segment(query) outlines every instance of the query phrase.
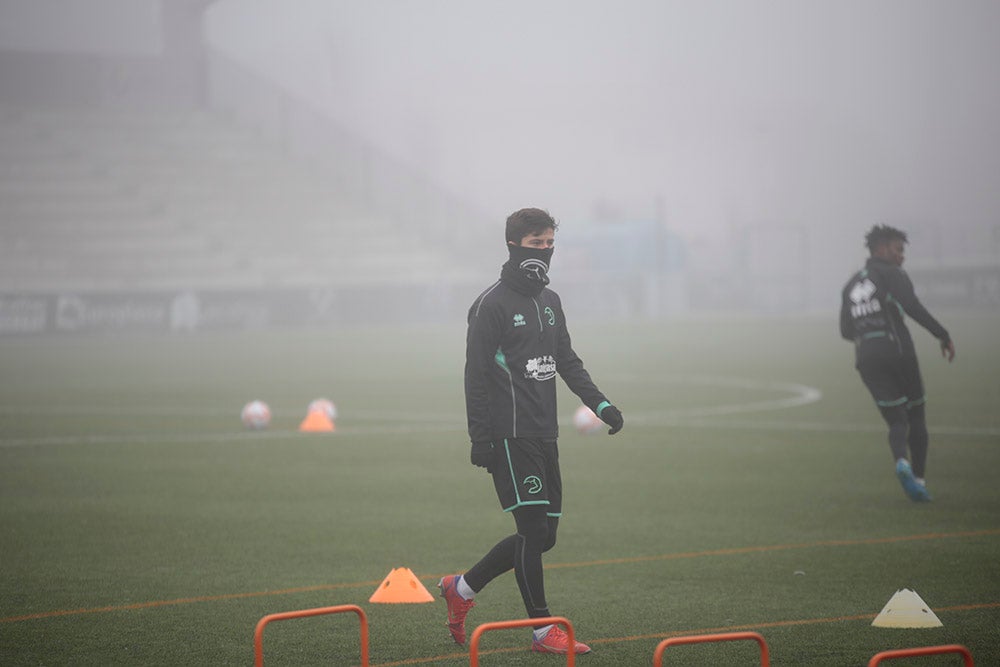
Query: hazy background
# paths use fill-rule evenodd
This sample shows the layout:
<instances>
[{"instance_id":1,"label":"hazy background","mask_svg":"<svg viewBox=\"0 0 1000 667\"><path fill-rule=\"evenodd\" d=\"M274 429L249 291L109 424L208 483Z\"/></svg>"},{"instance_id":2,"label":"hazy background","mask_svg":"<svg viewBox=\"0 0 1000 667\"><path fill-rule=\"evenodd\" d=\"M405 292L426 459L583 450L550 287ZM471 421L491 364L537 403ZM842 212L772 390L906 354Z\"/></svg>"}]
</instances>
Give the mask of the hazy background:
<instances>
[{"instance_id":1,"label":"hazy background","mask_svg":"<svg viewBox=\"0 0 1000 667\"><path fill-rule=\"evenodd\" d=\"M8 290L61 290L51 278L32 285L24 252L42 253L39 264L64 269L63 287L197 289L338 286L376 281L426 285L422 307L459 311L493 278L503 257L502 222L511 211L526 206L546 207L562 224L553 268L554 286L569 294L597 294L603 310L654 317L701 310L747 309L770 312L833 312L842 282L864 260L863 233L877 221L900 226L911 233L909 268L932 306L1000 306L1000 4L992 0L625 2L296 1L2 0L0 4L0 102L8 120L7 145L27 152L31 135L63 135L75 158L108 142L81 149L71 132L105 125L93 119L97 107L136 133L123 140L120 128L108 133L121 147L105 153L100 167L128 192L158 192L139 203L145 220L160 219L163 237L187 238L187 263L132 261L137 277L106 277L88 264L116 264L56 251L32 234L32 203L24 198L3 208L4 236L22 264L4 274ZM142 141L200 123L210 127L185 149L189 162L171 169L147 166L178 152L184 137L143 148ZM241 154L268 147L199 175L221 152L207 152L237 132ZM244 234L267 239L277 231L316 239L297 249L275 240L247 247ZM39 131L38 109L86 109L86 121L67 115ZM356 248L343 260L318 252L322 238ZM24 169L5 169L7 194L24 192ZM196 252L215 252L215 270L194 268ZM90 63L99 86L80 86L82 63ZM27 125L30 139L10 140ZM332 266L352 266L347 279Z\"/></svg>"},{"instance_id":2,"label":"hazy background","mask_svg":"<svg viewBox=\"0 0 1000 667\"><path fill-rule=\"evenodd\" d=\"M724 232L739 221L766 220L859 229L882 217L928 220L959 226L997 220L1000 176L1000 39L1000 6L996 2L854 1L663 2L659 1L365 2L222 0L208 11L207 35L211 44L321 106L331 115L483 207L496 219L523 205L543 205L565 219L664 216L672 227L685 233Z\"/></svg>"}]
</instances>

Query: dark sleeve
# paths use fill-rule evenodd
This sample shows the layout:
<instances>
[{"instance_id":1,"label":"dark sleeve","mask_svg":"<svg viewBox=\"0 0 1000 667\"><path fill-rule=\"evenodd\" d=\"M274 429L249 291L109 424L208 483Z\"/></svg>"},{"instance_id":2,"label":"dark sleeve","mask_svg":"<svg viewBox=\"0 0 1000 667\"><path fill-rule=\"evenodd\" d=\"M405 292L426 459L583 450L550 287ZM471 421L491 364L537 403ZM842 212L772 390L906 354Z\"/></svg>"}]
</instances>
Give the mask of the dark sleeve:
<instances>
[{"instance_id":1,"label":"dark sleeve","mask_svg":"<svg viewBox=\"0 0 1000 667\"><path fill-rule=\"evenodd\" d=\"M559 312L558 335L558 345L556 363L558 372L571 391L579 397L584 404L597 414L601 404L607 402L607 398L602 394L593 382L582 361L572 348L571 340L565 320L565 316L560 306Z\"/></svg>"},{"instance_id":2,"label":"dark sleeve","mask_svg":"<svg viewBox=\"0 0 1000 667\"><path fill-rule=\"evenodd\" d=\"M840 327L840 333L842 337L847 340L853 341L856 336L853 319L850 312L850 302L846 288L842 293L842 303L840 311L840 317L839 321Z\"/></svg>"},{"instance_id":3,"label":"dark sleeve","mask_svg":"<svg viewBox=\"0 0 1000 667\"><path fill-rule=\"evenodd\" d=\"M481 305L477 302L469 311L464 382L469 436L472 442L483 442L491 440L492 435L487 384L488 373L497 362L496 357L502 333L501 314L498 307L492 304Z\"/></svg>"},{"instance_id":4,"label":"dark sleeve","mask_svg":"<svg viewBox=\"0 0 1000 667\"><path fill-rule=\"evenodd\" d=\"M926 329L936 338L943 342L949 341L950 337L947 331L929 312L917 298L911 281L905 271L899 270L891 273L889 295L898 302L907 315Z\"/></svg>"}]
</instances>

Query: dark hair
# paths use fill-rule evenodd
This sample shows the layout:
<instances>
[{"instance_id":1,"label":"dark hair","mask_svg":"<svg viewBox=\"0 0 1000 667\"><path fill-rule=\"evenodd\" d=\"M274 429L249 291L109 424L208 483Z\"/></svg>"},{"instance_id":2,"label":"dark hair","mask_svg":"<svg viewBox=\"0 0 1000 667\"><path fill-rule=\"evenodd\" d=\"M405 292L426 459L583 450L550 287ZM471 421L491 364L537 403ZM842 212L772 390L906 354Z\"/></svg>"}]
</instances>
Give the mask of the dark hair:
<instances>
[{"instance_id":1,"label":"dark hair","mask_svg":"<svg viewBox=\"0 0 1000 667\"><path fill-rule=\"evenodd\" d=\"M540 234L548 229L556 230L559 225L547 211L536 208L524 208L513 213L506 219L506 242L519 245L525 236Z\"/></svg>"},{"instance_id":2,"label":"dark hair","mask_svg":"<svg viewBox=\"0 0 1000 667\"><path fill-rule=\"evenodd\" d=\"M908 242L907 234L902 230L886 225L874 225L865 237L866 247L873 252L877 247L894 240L900 240L904 243Z\"/></svg>"}]
</instances>

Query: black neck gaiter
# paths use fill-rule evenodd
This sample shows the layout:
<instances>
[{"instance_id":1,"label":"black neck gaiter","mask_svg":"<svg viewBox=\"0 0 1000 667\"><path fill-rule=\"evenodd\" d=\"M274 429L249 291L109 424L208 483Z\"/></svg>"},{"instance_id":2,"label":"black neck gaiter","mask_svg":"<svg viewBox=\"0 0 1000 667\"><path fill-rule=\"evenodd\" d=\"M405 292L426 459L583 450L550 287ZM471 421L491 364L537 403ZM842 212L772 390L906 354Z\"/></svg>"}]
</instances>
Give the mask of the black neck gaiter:
<instances>
[{"instance_id":1,"label":"black neck gaiter","mask_svg":"<svg viewBox=\"0 0 1000 667\"><path fill-rule=\"evenodd\" d=\"M501 280L517 291L528 296L537 296L549 282L547 274L554 248L533 248L508 244L510 259L503 265L501 273Z\"/></svg>"}]
</instances>

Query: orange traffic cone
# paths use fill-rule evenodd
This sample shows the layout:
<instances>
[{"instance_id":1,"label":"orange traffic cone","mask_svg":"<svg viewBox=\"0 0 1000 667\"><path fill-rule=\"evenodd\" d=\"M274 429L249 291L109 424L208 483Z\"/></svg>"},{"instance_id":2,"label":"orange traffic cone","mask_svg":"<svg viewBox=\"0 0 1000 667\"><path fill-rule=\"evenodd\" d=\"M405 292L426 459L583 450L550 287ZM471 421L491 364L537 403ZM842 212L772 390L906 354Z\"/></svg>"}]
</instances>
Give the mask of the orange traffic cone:
<instances>
[{"instance_id":1,"label":"orange traffic cone","mask_svg":"<svg viewBox=\"0 0 1000 667\"><path fill-rule=\"evenodd\" d=\"M325 412L319 410L315 410L309 412L305 418L300 424L298 430L301 432L331 432L335 431L335 424Z\"/></svg>"},{"instance_id":2,"label":"orange traffic cone","mask_svg":"<svg viewBox=\"0 0 1000 667\"><path fill-rule=\"evenodd\" d=\"M416 603L433 602L434 598L410 569L401 567L402 568L393 568L368 601L373 603Z\"/></svg>"}]
</instances>

